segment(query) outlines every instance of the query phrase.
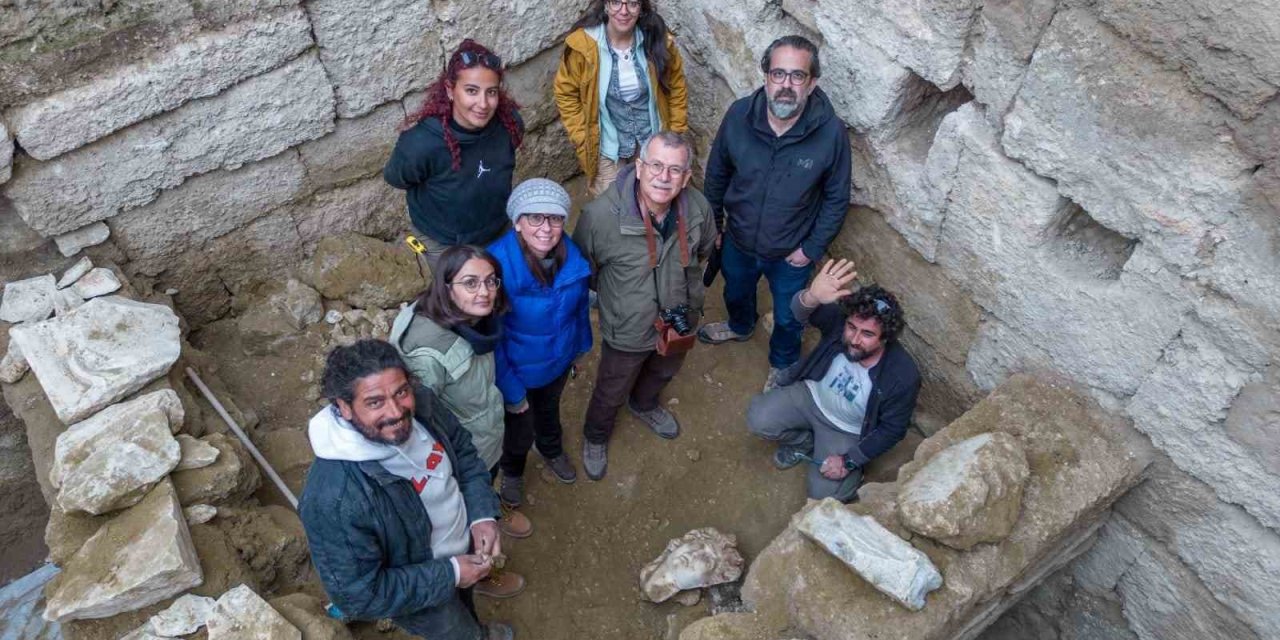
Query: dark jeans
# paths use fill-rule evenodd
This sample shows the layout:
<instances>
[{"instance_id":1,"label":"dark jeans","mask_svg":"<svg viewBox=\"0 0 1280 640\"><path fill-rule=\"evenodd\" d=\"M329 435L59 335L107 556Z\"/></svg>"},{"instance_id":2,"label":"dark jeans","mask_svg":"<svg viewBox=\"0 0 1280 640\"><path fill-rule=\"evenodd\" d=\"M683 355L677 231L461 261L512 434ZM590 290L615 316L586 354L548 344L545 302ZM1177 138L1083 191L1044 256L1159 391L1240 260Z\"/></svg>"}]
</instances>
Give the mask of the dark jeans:
<instances>
[{"instance_id":1,"label":"dark jeans","mask_svg":"<svg viewBox=\"0 0 1280 640\"><path fill-rule=\"evenodd\" d=\"M570 370L566 370L563 374L546 386L526 389L526 397L529 407L522 413L505 412L503 451L499 464L503 472L509 477L523 477L529 450L535 442L539 453L547 459L554 459L563 453L562 438L563 431L560 416L560 398L569 376Z\"/></svg>"},{"instance_id":2,"label":"dark jeans","mask_svg":"<svg viewBox=\"0 0 1280 640\"><path fill-rule=\"evenodd\" d=\"M628 352L613 349L608 343L603 343L596 381L587 410L584 423L584 435L586 440L594 444L607 444L615 425L617 412L628 399L632 408L638 411L652 410L659 405L659 394L681 368L685 355L660 356L656 351Z\"/></svg>"},{"instance_id":3,"label":"dark jeans","mask_svg":"<svg viewBox=\"0 0 1280 640\"><path fill-rule=\"evenodd\" d=\"M783 258L768 260L753 257L737 248L727 237L722 244L722 271L724 279L724 295L730 329L741 336L753 332L757 318L757 283L762 275L767 279L773 301L774 329L770 340L769 363L771 367L785 368L799 361L803 326L792 314L790 304L792 297L806 286L814 267L813 261L804 267L793 267Z\"/></svg>"},{"instance_id":4,"label":"dark jeans","mask_svg":"<svg viewBox=\"0 0 1280 640\"><path fill-rule=\"evenodd\" d=\"M746 416L749 431L758 437L777 442L782 446L792 447L821 462L831 455L843 455L859 444L860 436L840 429L828 420L817 405L807 384L800 381L756 396L751 399ZM854 499L861 480L862 469L854 470L841 480L830 480L820 474L818 466L805 461L808 497L814 499L832 497L846 503Z\"/></svg>"},{"instance_id":5,"label":"dark jeans","mask_svg":"<svg viewBox=\"0 0 1280 640\"><path fill-rule=\"evenodd\" d=\"M393 619L396 625L405 631L416 636L433 640L480 640L482 629L475 612L472 589L456 589L456 596L443 604Z\"/></svg>"}]
</instances>

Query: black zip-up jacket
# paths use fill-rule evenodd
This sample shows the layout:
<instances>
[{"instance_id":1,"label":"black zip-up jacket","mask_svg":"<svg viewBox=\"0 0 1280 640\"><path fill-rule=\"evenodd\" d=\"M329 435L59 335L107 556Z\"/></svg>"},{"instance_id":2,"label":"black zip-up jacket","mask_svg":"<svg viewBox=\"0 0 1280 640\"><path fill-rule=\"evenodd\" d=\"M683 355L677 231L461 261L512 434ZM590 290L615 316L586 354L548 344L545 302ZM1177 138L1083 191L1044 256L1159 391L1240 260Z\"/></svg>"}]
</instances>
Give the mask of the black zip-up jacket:
<instances>
[{"instance_id":1,"label":"black zip-up jacket","mask_svg":"<svg viewBox=\"0 0 1280 640\"><path fill-rule=\"evenodd\" d=\"M767 96L763 88L732 103L722 122L711 149L703 190L714 211L717 228L725 231L725 213L728 217L727 235L737 248L750 255L765 259L784 258L799 246L810 260L818 261L841 228L849 206L851 189L851 151L846 125L836 116L828 98L820 88L815 89L794 126L781 136L776 136L767 120Z\"/></svg>"},{"instance_id":2,"label":"black zip-up jacket","mask_svg":"<svg viewBox=\"0 0 1280 640\"><path fill-rule=\"evenodd\" d=\"M860 467L892 448L904 437L916 403L921 384L921 378L916 362L901 344L895 340L885 344L883 357L868 371L872 384L859 441L846 455ZM800 301L800 292L790 302L796 319L821 329L822 337L819 343L802 362L789 383L800 380L821 381L834 359L845 351L842 342L843 330L847 317L836 304L821 305L816 310L805 307Z\"/></svg>"},{"instance_id":3,"label":"black zip-up jacket","mask_svg":"<svg viewBox=\"0 0 1280 640\"><path fill-rule=\"evenodd\" d=\"M393 187L407 191L407 202L410 218L415 227L436 241L447 245L468 244L485 245L497 238L505 229L509 221L504 209L511 191L515 165L515 150L509 133L496 115L484 128L474 132L464 130L450 119L450 127L460 146L461 168L455 171L452 167L452 159L443 135L443 124L436 118L426 118L401 134L383 172L384 180ZM522 130L523 124L517 114L517 122Z\"/></svg>"}]
</instances>

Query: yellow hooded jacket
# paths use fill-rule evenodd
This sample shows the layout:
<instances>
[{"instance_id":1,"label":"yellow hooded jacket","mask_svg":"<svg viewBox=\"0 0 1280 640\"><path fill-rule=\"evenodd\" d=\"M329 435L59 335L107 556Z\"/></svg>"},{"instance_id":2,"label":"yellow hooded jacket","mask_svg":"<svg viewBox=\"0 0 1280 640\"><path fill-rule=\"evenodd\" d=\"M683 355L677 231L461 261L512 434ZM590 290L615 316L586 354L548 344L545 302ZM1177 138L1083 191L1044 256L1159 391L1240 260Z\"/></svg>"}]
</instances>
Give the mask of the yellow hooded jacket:
<instances>
[{"instance_id":1,"label":"yellow hooded jacket","mask_svg":"<svg viewBox=\"0 0 1280 640\"><path fill-rule=\"evenodd\" d=\"M555 99L564 126L576 150L577 157L589 183L595 176L600 150L599 93L599 56L598 43L583 29L576 29L566 37L565 46L554 84ZM654 66L648 65L649 85L655 96L661 128L681 132L688 131L687 108L687 90L683 70L683 62L672 35L668 33L667 44L669 60L665 74L667 90L659 83Z\"/></svg>"}]
</instances>

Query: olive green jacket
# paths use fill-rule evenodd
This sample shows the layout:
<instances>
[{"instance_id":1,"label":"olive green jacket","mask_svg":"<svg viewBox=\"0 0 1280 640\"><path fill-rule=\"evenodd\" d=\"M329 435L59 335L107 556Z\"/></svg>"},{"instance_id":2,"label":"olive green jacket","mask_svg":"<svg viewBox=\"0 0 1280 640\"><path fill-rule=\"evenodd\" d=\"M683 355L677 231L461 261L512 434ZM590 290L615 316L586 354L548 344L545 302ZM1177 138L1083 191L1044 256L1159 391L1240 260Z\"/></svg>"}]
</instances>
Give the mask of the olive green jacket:
<instances>
[{"instance_id":1,"label":"olive green jacket","mask_svg":"<svg viewBox=\"0 0 1280 640\"><path fill-rule=\"evenodd\" d=\"M393 324L389 340L402 355L411 372L427 387L432 390L471 435L474 446L487 468L493 468L500 458L504 429L504 413L502 396L495 384L495 356L493 352L477 356L468 342L458 334L416 313L414 304L402 309Z\"/></svg>"},{"instance_id":2,"label":"olive green jacket","mask_svg":"<svg viewBox=\"0 0 1280 640\"><path fill-rule=\"evenodd\" d=\"M690 186L683 191L672 211L685 217L689 254L688 266L681 266L681 252L676 232L665 240L657 237L658 264L656 286L654 272L650 267L644 220L640 216L635 194L636 178L633 169L627 168L611 187L584 208L573 234L573 239L591 264L600 307L600 328L603 341L618 351L639 352L655 349L657 336L654 324L661 307L670 309L684 303L690 307L689 322L694 325L702 314L705 290L702 280L703 265L714 245L716 230L708 202L700 192Z\"/></svg>"}]
</instances>

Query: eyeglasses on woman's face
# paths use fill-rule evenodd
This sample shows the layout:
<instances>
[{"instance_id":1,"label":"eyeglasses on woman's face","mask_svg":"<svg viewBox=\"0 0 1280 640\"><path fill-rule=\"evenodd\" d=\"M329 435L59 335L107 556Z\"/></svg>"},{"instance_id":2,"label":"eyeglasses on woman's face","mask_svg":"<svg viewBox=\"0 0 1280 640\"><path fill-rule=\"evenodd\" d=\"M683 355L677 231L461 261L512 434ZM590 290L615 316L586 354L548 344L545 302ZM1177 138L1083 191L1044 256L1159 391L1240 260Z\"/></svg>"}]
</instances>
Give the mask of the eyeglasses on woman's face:
<instances>
[{"instance_id":1,"label":"eyeglasses on woman's face","mask_svg":"<svg viewBox=\"0 0 1280 640\"><path fill-rule=\"evenodd\" d=\"M640 0L606 0L605 5L608 11L616 13L624 7L628 9L630 13L636 13L640 10L641 6Z\"/></svg>"},{"instance_id":2,"label":"eyeglasses on woman's face","mask_svg":"<svg viewBox=\"0 0 1280 640\"><path fill-rule=\"evenodd\" d=\"M563 228L565 224L566 218L555 214L532 213L522 215L523 221L530 226L535 227L540 227L547 223L554 228Z\"/></svg>"},{"instance_id":3,"label":"eyeglasses on woman's face","mask_svg":"<svg viewBox=\"0 0 1280 640\"><path fill-rule=\"evenodd\" d=\"M477 293L482 285L487 291L496 291L501 285L501 279L495 276L491 276L482 280L476 276L468 276L447 284L450 286L460 286L468 293Z\"/></svg>"}]
</instances>

